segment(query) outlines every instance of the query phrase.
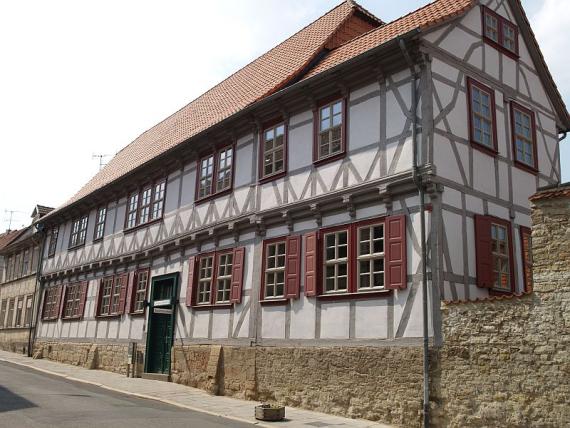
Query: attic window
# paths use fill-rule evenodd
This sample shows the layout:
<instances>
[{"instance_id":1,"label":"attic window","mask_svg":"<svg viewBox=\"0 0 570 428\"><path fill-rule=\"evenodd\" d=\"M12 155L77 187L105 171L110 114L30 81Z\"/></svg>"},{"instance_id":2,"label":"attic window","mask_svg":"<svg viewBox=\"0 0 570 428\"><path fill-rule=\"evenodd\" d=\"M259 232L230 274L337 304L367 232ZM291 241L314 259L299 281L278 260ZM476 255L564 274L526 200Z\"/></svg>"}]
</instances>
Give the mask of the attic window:
<instances>
[{"instance_id":1,"label":"attic window","mask_svg":"<svg viewBox=\"0 0 570 428\"><path fill-rule=\"evenodd\" d=\"M488 44L492 45L508 55L518 57L518 29L515 24L486 7L482 6L482 14L483 38Z\"/></svg>"}]
</instances>

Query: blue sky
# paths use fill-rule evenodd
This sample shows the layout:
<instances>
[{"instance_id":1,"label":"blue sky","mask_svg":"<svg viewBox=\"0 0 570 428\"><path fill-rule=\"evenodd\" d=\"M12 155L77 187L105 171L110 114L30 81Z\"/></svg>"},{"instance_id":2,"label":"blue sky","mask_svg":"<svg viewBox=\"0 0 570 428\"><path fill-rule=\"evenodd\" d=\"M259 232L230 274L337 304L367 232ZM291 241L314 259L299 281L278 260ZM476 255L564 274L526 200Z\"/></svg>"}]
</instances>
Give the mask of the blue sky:
<instances>
[{"instance_id":1,"label":"blue sky","mask_svg":"<svg viewBox=\"0 0 570 428\"><path fill-rule=\"evenodd\" d=\"M29 216L35 203L57 207L70 197L98 171L98 161L93 154L112 155L148 129L232 73L338 4L340 0L195 0L84 0L28 0L24 2L0 2L0 55L3 65L0 69L0 161L0 232L8 227L6 210L15 210L12 228L29 224ZM564 55L558 55L570 47L566 14L559 12L570 8L570 0L522 0L552 73L567 104L570 100L570 68ZM426 4L427 0L360 0L362 5L385 21L390 21ZM570 181L570 138L561 144L563 181Z\"/></svg>"}]
</instances>

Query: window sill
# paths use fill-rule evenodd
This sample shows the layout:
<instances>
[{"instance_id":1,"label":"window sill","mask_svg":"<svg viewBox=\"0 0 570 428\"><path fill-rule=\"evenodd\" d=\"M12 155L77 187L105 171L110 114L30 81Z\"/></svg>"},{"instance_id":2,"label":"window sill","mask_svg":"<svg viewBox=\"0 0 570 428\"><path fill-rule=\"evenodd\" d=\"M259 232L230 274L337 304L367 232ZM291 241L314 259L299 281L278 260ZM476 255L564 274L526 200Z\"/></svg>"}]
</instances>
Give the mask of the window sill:
<instances>
[{"instance_id":1,"label":"window sill","mask_svg":"<svg viewBox=\"0 0 570 428\"><path fill-rule=\"evenodd\" d=\"M284 171L277 173L259 178L258 183L261 185L284 177L287 175L287 171Z\"/></svg>"},{"instance_id":2,"label":"window sill","mask_svg":"<svg viewBox=\"0 0 570 428\"><path fill-rule=\"evenodd\" d=\"M129 312L129 315L132 316L137 317L144 316L146 312L144 309L143 311L131 312Z\"/></svg>"},{"instance_id":3,"label":"window sill","mask_svg":"<svg viewBox=\"0 0 570 428\"><path fill-rule=\"evenodd\" d=\"M159 222L162 221L163 217L162 216L160 217L152 220L142 224L137 225L127 229L128 228L123 229L123 234L127 234L138 230L151 225Z\"/></svg>"},{"instance_id":4,"label":"window sill","mask_svg":"<svg viewBox=\"0 0 570 428\"><path fill-rule=\"evenodd\" d=\"M96 315L95 319L101 319L116 318L120 318L122 314L111 314L109 315Z\"/></svg>"},{"instance_id":5,"label":"window sill","mask_svg":"<svg viewBox=\"0 0 570 428\"><path fill-rule=\"evenodd\" d=\"M61 320L64 321L74 321L81 320L82 318L82 316L72 316L68 317L62 317Z\"/></svg>"},{"instance_id":6,"label":"window sill","mask_svg":"<svg viewBox=\"0 0 570 428\"><path fill-rule=\"evenodd\" d=\"M47 322L56 321L60 318L56 317L52 317L54 318L42 318L42 322Z\"/></svg>"},{"instance_id":7,"label":"window sill","mask_svg":"<svg viewBox=\"0 0 570 428\"><path fill-rule=\"evenodd\" d=\"M491 148L481 144L475 141L471 140L470 142L472 147L477 150L493 157L497 157L498 153L498 152L495 148Z\"/></svg>"},{"instance_id":8,"label":"window sill","mask_svg":"<svg viewBox=\"0 0 570 428\"><path fill-rule=\"evenodd\" d=\"M191 305L192 309L199 310L221 309L228 309L232 307L234 303L226 303L222 304L218 304L198 305Z\"/></svg>"},{"instance_id":9,"label":"window sill","mask_svg":"<svg viewBox=\"0 0 570 428\"><path fill-rule=\"evenodd\" d=\"M316 297L320 300L342 300L365 299L369 299L383 297L392 294L393 289L384 290L369 291L365 292L348 293L326 294L321 294Z\"/></svg>"},{"instance_id":10,"label":"window sill","mask_svg":"<svg viewBox=\"0 0 570 428\"><path fill-rule=\"evenodd\" d=\"M316 160L313 161L313 165L316 166L320 166L325 164L330 163L343 158L346 156L346 151L342 151L336 154L327 156L327 157Z\"/></svg>"},{"instance_id":11,"label":"window sill","mask_svg":"<svg viewBox=\"0 0 570 428\"><path fill-rule=\"evenodd\" d=\"M104 240L102 239L105 237L99 237L101 238L94 239L92 242L92 244L98 243Z\"/></svg>"},{"instance_id":12,"label":"window sill","mask_svg":"<svg viewBox=\"0 0 570 428\"><path fill-rule=\"evenodd\" d=\"M288 298L281 298L277 299L269 299L261 300L259 303L264 306L271 306L284 305L288 303L290 299Z\"/></svg>"},{"instance_id":13,"label":"window sill","mask_svg":"<svg viewBox=\"0 0 570 428\"><path fill-rule=\"evenodd\" d=\"M196 199L194 203L197 205L207 202L218 197L226 195L232 192L233 188L233 183L230 188L224 190L199 199Z\"/></svg>"},{"instance_id":14,"label":"window sill","mask_svg":"<svg viewBox=\"0 0 570 428\"><path fill-rule=\"evenodd\" d=\"M67 251L70 251L78 249L85 246L85 241L84 243L78 244L74 246L70 247L67 248Z\"/></svg>"},{"instance_id":15,"label":"window sill","mask_svg":"<svg viewBox=\"0 0 570 428\"><path fill-rule=\"evenodd\" d=\"M534 175L538 175L538 170L534 167L521 162L517 160L515 160L514 163L515 166L520 169L530 173Z\"/></svg>"},{"instance_id":16,"label":"window sill","mask_svg":"<svg viewBox=\"0 0 570 428\"><path fill-rule=\"evenodd\" d=\"M483 34L483 38L486 43L512 59L518 62L519 58L519 57L518 53L509 50L503 46L492 39L484 35Z\"/></svg>"}]
</instances>

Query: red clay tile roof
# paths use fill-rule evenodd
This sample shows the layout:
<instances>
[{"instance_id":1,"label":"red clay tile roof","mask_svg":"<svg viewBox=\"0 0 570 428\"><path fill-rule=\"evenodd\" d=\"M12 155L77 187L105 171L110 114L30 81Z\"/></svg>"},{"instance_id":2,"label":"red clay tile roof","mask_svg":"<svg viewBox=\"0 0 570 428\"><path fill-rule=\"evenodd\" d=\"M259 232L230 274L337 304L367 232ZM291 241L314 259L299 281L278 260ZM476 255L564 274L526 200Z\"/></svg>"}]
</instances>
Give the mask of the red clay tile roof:
<instances>
[{"instance_id":1,"label":"red clay tile roof","mask_svg":"<svg viewBox=\"0 0 570 428\"><path fill-rule=\"evenodd\" d=\"M22 233L25 229L24 227L24 229L12 231L7 232L0 234L0 250L4 249L7 246Z\"/></svg>"},{"instance_id":2,"label":"red clay tile roof","mask_svg":"<svg viewBox=\"0 0 570 428\"><path fill-rule=\"evenodd\" d=\"M372 15L349 0L343 2L333 9L286 40L241 69L172 115L148 130L123 149L96 175L76 194L62 206L55 210L52 214L116 180L161 154L227 118L251 104L273 92L297 76L320 52L339 27L357 11L372 19Z\"/></svg>"},{"instance_id":3,"label":"red clay tile roof","mask_svg":"<svg viewBox=\"0 0 570 428\"><path fill-rule=\"evenodd\" d=\"M424 30L433 26L438 25L463 13L474 4L473 0L440 0L429 4L419 9L350 41L332 52L321 62L305 76L306 79L342 63L386 42L417 28Z\"/></svg>"},{"instance_id":4,"label":"red clay tile roof","mask_svg":"<svg viewBox=\"0 0 570 428\"><path fill-rule=\"evenodd\" d=\"M541 189L536 193L529 198L530 201L542 200L542 199L565 198L570 198L570 181L559 185Z\"/></svg>"}]
</instances>

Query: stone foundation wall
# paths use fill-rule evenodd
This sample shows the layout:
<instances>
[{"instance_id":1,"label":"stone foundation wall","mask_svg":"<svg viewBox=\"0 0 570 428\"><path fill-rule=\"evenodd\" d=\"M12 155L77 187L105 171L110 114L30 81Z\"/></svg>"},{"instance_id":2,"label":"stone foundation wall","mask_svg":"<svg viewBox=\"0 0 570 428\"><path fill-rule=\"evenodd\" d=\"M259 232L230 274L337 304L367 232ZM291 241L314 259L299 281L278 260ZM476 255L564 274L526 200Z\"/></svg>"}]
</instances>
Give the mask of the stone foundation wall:
<instances>
[{"instance_id":1,"label":"stone foundation wall","mask_svg":"<svg viewBox=\"0 0 570 428\"><path fill-rule=\"evenodd\" d=\"M63 363L80 366L91 369L99 369L122 374L126 374L127 368L127 364L128 344L105 344L83 343L52 341L37 341L34 350L34 354L36 358L44 358ZM139 353L143 350L139 349Z\"/></svg>"},{"instance_id":2,"label":"stone foundation wall","mask_svg":"<svg viewBox=\"0 0 570 428\"><path fill-rule=\"evenodd\" d=\"M561 427L570 424L570 307L570 198L549 198L536 200L532 215L533 229L534 293L526 296L487 300L475 303L442 305L442 328L445 343L432 360L432 396L436 426L465 427L500 426L505 427Z\"/></svg>"},{"instance_id":3,"label":"stone foundation wall","mask_svg":"<svg viewBox=\"0 0 570 428\"><path fill-rule=\"evenodd\" d=\"M0 329L0 350L23 354L27 354L29 333L29 328L14 328L12 329Z\"/></svg>"}]
</instances>

